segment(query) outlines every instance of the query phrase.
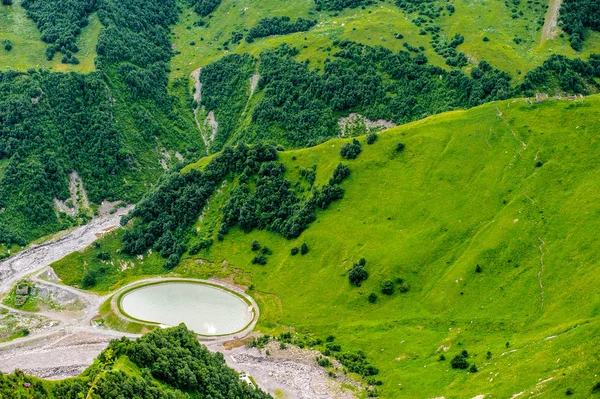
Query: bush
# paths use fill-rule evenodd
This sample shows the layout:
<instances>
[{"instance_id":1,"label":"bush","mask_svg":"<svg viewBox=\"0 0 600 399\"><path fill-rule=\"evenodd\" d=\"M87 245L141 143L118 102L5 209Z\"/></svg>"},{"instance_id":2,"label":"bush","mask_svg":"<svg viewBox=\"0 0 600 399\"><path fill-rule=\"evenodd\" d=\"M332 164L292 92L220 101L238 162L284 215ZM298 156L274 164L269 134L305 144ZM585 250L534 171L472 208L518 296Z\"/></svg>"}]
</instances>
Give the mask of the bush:
<instances>
[{"instance_id":1,"label":"bush","mask_svg":"<svg viewBox=\"0 0 600 399\"><path fill-rule=\"evenodd\" d=\"M476 273L481 273L482 271L482 267L478 264L477 263L475 270Z\"/></svg>"},{"instance_id":2,"label":"bush","mask_svg":"<svg viewBox=\"0 0 600 399\"><path fill-rule=\"evenodd\" d=\"M568 388L565 393L566 396L570 396L574 394L574 390L572 388Z\"/></svg>"},{"instance_id":3,"label":"bush","mask_svg":"<svg viewBox=\"0 0 600 399\"><path fill-rule=\"evenodd\" d=\"M360 287L363 281L365 281L368 277L368 271L364 270L364 266L355 263L349 271L348 276L350 284L355 286Z\"/></svg>"},{"instance_id":4,"label":"bush","mask_svg":"<svg viewBox=\"0 0 600 399\"><path fill-rule=\"evenodd\" d=\"M373 144L377 141L378 137L379 136L375 133L369 133L367 136L366 141L369 145Z\"/></svg>"},{"instance_id":5,"label":"bush","mask_svg":"<svg viewBox=\"0 0 600 399\"><path fill-rule=\"evenodd\" d=\"M82 279L82 288L86 289L92 287L97 284L97 279L96 272L93 270L88 270L84 275Z\"/></svg>"},{"instance_id":6,"label":"bush","mask_svg":"<svg viewBox=\"0 0 600 399\"><path fill-rule=\"evenodd\" d=\"M337 344L329 343L325 345L327 346L326 347L329 351L334 352L340 352L341 350L341 345Z\"/></svg>"},{"instance_id":7,"label":"bush","mask_svg":"<svg viewBox=\"0 0 600 399\"><path fill-rule=\"evenodd\" d=\"M339 163L333 173L332 177L329 181L329 185L333 186L334 185L338 185L347 178L350 174L350 169L346 166L341 163Z\"/></svg>"},{"instance_id":8,"label":"bush","mask_svg":"<svg viewBox=\"0 0 600 399\"><path fill-rule=\"evenodd\" d=\"M465 357L461 354L457 355L452 359L450 363L452 368L457 369L466 369L470 366L469 365Z\"/></svg>"},{"instance_id":9,"label":"bush","mask_svg":"<svg viewBox=\"0 0 600 399\"><path fill-rule=\"evenodd\" d=\"M469 370L471 373L475 373L478 372L478 369L476 365L474 364L472 364L469 369Z\"/></svg>"},{"instance_id":10,"label":"bush","mask_svg":"<svg viewBox=\"0 0 600 399\"><path fill-rule=\"evenodd\" d=\"M380 286L381 293L385 295L392 295L394 292L395 288L393 282L390 280L386 280L382 282Z\"/></svg>"},{"instance_id":11,"label":"bush","mask_svg":"<svg viewBox=\"0 0 600 399\"><path fill-rule=\"evenodd\" d=\"M298 254L299 253L299 249L298 247L294 247L292 248L291 248L290 252L292 256L294 256Z\"/></svg>"},{"instance_id":12,"label":"bush","mask_svg":"<svg viewBox=\"0 0 600 399\"><path fill-rule=\"evenodd\" d=\"M592 388L592 392L595 393L600 393L600 382L597 382Z\"/></svg>"},{"instance_id":13,"label":"bush","mask_svg":"<svg viewBox=\"0 0 600 399\"><path fill-rule=\"evenodd\" d=\"M213 239L205 239L200 241L193 244L190 248L189 253L190 255L194 255L201 251L201 250L206 249L211 247L213 243Z\"/></svg>"},{"instance_id":14,"label":"bush","mask_svg":"<svg viewBox=\"0 0 600 399\"><path fill-rule=\"evenodd\" d=\"M164 268L168 270L170 270L174 268L178 265L180 259L180 255L176 253L173 253L168 257L164 264Z\"/></svg>"},{"instance_id":15,"label":"bush","mask_svg":"<svg viewBox=\"0 0 600 399\"><path fill-rule=\"evenodd\" d=\"M2 0L2 5L4 5L9 6L13 4L13 1L11 0Z\"/></svg>"},{"instance_id":16,"label":"bush","mask_svg":"<svg viewBox=\"0 0 600 399\"><path fill-rule=\"evenodd\" d=\"M13 47L11 41L9 40L3 40L4 49L7 51L11 51Z\"/></svg>"},{"instance_id":17,"label":"bush","mask_svg":"<svg viewBox=\"0 0 600 399\"><path fill-rule=\"evenodd\" d=\"M335 336L331 335L328 335L325 340L327 342L333 342L335 340Z\"/></svg>"},{"instance_id":18,"label":"bush","mask_svg":"<svg viewBox=\"0 0 600 399\"><path fill-rule=\"evenodd\" d=\"M253 240L251 244L251 250L254 251L258 251L261 247L258 241L257 240Z\"/></svg>"},{"instance_id":19,"label":"bush","mask_svg":"<svg viewBox=\"0 0 600 399\"><path fill-rule=\"evenodd\" d=\"M445 355L443 354L442 353L439 357L439 361L445 361L446 359Z\"/></svg>"},{"instance_id":20,"label":"bush","mask_svg":"<svg viewBox=\"0 0 600 399\"><path fill-rule=\"evenodd\" d=\"M484 42L489 42L489 38L486 36L484 36L483 39Z\"/></svg>"},{"instance_id":21,"label":"bush","mask_svg":"<svg viewBox=\"0 0 600 399\"><path fill-rule=\"evenodd\" d=\"M267 247L263 247L261 251L262 254L267 255L271 255L272 253L272 251Z\"/></svg>"},{"instance_id":22,"label":"bush","mask_svg":"<svg viewBox=\"0 0 600 399\"><path fill-rule=\"evenodd\" d=\"M404 293L406 293L410 291L410 286L406 283L402 283L398 288L399 292Z\"/></svg>"},{"instance_id":23,"label":"bush","mask_svg":"<svg viewBox=\"0 0 600 399\"><path fill-rule=\"evenodd\" d=\"M405 148L405 144L400 142L400 143L397 144L396 148L396 152L402 152Z\"/></svg>"},{"instance_id":24,"label":"bush","mask_svg":"<svg viewBox=\"0 0 600 399\"><path fill-rule=\"evenodd\" d=\"M308 253L309 251L309 249L306 243L302 243L300 250L301 255L304 255Z\"/></svg>"},{"instance_id":25,"label":"bush","mask_svg":"<svg viewBox=\"0 0 600 399\"><path fill-rule=\"evenodd\" d=\"M103 261L107 261L110 260L110 254L107 252L101 252L97 254L96 258Z\"/></svg>"},{"instance_id":26,"label":"bush","mask_svg":"<svg viewBox=\"0 0 600 399\"><path fill-rule=\"evenodd\" d=\"M543 162L542 161L538 161L535 163L535 167L538 168L542 166L543 166Z\"/></svg>"},{"instance_id":27,"label":"bush","mask_svg":"<svg viewBox=\"0 0 600 399\"><path fill-rule=\"evenodd\" d=\"M343 158L348 159L354 159L358 157L362 150L360 143L357 139L353 139L352 143L347 143L342 146L340 150L340 154Z\"/></svg>"},{"instance_id":28,"label":"bush","mask_svg":"<svg viewBox=\"0 0 600 399\"><path fill-rule=\"evenodd\" d=\"M251 260L252 264L256 264L265 265L267 262L267 258L262 254L258 254Z\"/></svg>"},{"instance_id":29,"label":"bush","mask_svg":"<svg viewBox=\"0 0 600 399\"><path fill-rule=\"evenodd\" d=\"M370 303L374 303L376 302L378 298L377 294L373 293L372 293L368 296L368 300Z\"/></svg>"}]
</instances>

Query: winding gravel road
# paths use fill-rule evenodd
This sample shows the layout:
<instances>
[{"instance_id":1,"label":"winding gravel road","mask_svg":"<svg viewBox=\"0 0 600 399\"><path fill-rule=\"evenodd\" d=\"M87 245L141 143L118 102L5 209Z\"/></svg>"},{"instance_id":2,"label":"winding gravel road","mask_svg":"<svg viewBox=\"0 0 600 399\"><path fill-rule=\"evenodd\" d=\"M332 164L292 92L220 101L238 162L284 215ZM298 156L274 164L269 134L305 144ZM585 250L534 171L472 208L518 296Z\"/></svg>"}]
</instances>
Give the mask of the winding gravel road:
<instances>
[{"instance_id":1,"label":"winding gravel road","mask_svg":"<svg viewBox=\"0 0 600 399\"><path fill-rule=\"evenodd\" d=\"M21 279L30 274L40 270L54 262L77 250L82 250L93 242L104 233L113 229L119 226L121 216L134 207L130 206L118 209L115 213L93 219L89 224L78 227L59 239L43 244L30 247L0 263L0 294L10 291L15 284Z\"/></svg>"}]
</instances>

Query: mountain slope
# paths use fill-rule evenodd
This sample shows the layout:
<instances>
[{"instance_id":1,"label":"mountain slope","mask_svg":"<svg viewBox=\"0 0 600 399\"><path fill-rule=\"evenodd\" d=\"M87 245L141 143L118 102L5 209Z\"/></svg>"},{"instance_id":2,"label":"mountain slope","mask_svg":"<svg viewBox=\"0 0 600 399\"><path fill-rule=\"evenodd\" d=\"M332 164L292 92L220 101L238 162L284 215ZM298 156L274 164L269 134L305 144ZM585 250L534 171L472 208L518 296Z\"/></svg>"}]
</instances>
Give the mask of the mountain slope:
<instances>
[{"instance_id":1,"label":"mountain slope","mask_svg":"<svg viewBox=\"0 0 600 399\"><path fill-rule=\"evenodd\" d=\"M294 192L303 197L310 194L302 171L316 166L316 188L325 185L339 161L349 166L351 175L341 183L345 196L317 214L317 218L298 238L287 240L277 233L255 229L248 233L230 226L221 242L217 238L225 205L238 181L237 174L229 175L211 197L200 218L181 240L190 248L200 240L213 239L213 244L193 255L184 252L181 263L171 273L180 275L229 277L248 286L261 307L260 330L277 333L289 328L323 338L332 333L344 351L362 350L379 372L381 398L473 397L482 393L505 398L523 392L556 397L573 388L576 397L588 397L597 379L596 372L600 362L593 342L600 328L597 263L599 247L594 245L600 210L596 183L600 145L597 139L599 96L592 96L578 101L552 100L530 105L522 100L489 103L467 111L453 111L386 131L370 146L361 137L362 153L354 160L343 160L338 153L345 139L332 140L312 148L278 153ZM156 252L136 257L117 252L122 233L116 232L82 254L74 254L53 265L66 284L80 284L86 269L103 267L95 290L108 291L142 275L168 272L157 267L160 257ZM358 288L349 283L347 271L362 257L369 276ZM469 351L468 363L475 364L479 372L451 369L449 361L463 350ZM265 265L251 263L257 254L250 249L253 239L270 249ZM380 293L380 284L391 279L396 291L390 296ZM291 255L290 250L306 242L309 250L305 255ZM113 267L97 259L99 251L109 251ZM187 168L203 168L214 156ZM126 261L134 264L124 270L117 265ZM373 304L367 299L370 293L379 295ZM407 146L398 153L399 141Z\"/></svg>"}]
</instances>

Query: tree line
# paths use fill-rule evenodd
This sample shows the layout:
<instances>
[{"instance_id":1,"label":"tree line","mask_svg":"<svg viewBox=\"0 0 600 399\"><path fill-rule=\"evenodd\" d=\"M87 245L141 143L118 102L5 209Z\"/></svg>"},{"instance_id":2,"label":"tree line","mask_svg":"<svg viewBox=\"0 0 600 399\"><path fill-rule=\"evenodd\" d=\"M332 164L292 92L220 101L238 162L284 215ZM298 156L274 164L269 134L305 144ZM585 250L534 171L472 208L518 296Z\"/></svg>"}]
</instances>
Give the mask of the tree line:
<instances>
[{"instance_id":1,"label":"tree line","mask_svg":"<svg viewBox=\"0 0 600 399\"><path fill-rule=\"evenodd\" d=\"M304 32L310 30L313 26L317 24L317 20L307 20L299 17L295 22L291 22L291 18L287 16L280 17L264 18L259 21L257 25L250 29L245 39L247 43L252 43L255 39L275 35L284 35L299 32Z\"/></svg>"},{"instance_id":2,"label":"tree line","mask_svg":"<svg viewBox=\"0 0 600 399\"><path fill-rule=\"evenodd\" d=\"M262 52L258 61L260 76L258 87L264 94L253 110L251 124L240 126L238 113L231 117L227 135L237 133L236 137L249 141L257 139L272 140L295 147L312 146L339 134L338 117L357 111L369 119L383 119L403 124L435 114L455 109L468 108L492 101L533 94L537 91L587 94L597 91L598 55L592 55L588 61L553 55L540 66L527 73L522 84L513 85L509 74L495 68L483 59L468 74L458 69L447 70L430 64L422 52L403 51L395 52L380 46L369 46L345 40L333 42L339 49L331 59L326 59L322 69L311 67L310 63L297 61L298 49L284 44L278 48ZM211 103L217 113L245 106L247 98L237 97L224 90L224 95ZM450 63L458 62L459 55L454 48L463 40L459 34L439 48L452 49L447 54ZM227 56L215 64L211 74L218 75L218 69L232 82L236 72L219 65L228 63ZM217 91L222 85L205 81L203 90ZM247 93L249 82L245 81L238 90ZM253 64L250 58L245 61L248 66ZM236 108L231 103L239 104Z\"/></svg>"},{"instance_id":3,"label":"tree line","mask_svg":"<svg viewBox=\"0 0 600 399\"><path fill-rule=\"evenodd\" d=\"M590 29L594 31L600 31L600 3L595 0L566 0L562 2L559 15L559 22L562 29L570 35L570 44L572 48L578 51L582 50L586 34L586 29Z\"/></svg>"},{"instance_id":4,"label":"tree line","mask_svg":"<svg viewBox=\"0 0 600 399\"><path fill-rule=\"evenodd\" d=\"M5 375L0 373L0 397L23 397L39 399L134 399L138 398L171 399L211 398L216 399L244 398L249 399L267 399L272 397L257 388L251 387L239 379L238 374L227 366L222 354L210 352L207 348L199 343L194 333L182 324L176 327L155 330L134 341L124 338L112 341L109 345L98 357L97 361L79 376L57 382L51 383L28 376L17 370L12 374ZM137 367L136 373L126 373L118 368L118 360L126 358Z\"/></svg>"}]
</instances>

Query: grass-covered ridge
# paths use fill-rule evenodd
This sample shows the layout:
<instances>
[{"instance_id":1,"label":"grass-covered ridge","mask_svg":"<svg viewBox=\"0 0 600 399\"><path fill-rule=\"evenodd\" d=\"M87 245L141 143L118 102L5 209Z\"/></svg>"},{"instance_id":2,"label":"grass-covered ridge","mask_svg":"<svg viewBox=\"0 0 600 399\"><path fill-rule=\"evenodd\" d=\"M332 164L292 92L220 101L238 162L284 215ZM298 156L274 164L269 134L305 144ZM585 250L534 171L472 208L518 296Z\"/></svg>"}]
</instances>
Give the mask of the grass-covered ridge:
<instances>
[{"instance_id":1,"label":"grass-covered ridge","mask_svg":"<svg viewBox=\"0 0 600 399\"><path fill-rule=\"evenodd\" d=\"M538 392L545 397L559 397L572 388L575 397L590 397L599 364L594 343L598 330L597 260L600 256L594 242L600 214L596 159L600 153L596 133L600 127L597 116L600 98L592 95L583 101L552 100L532 105L520 100L491 103L469 110L446 113L383 132L371 146L361 137L362 151L355 160L344 160L352 174L343 182L344 198L317 212L317 219L296 239L289 240L274 232L256 229L247 234L237 227L230 227L222 242L217 239L223 208L238 181L229 179L211 196L201 218L194 224L199 239L213 238L212 245L191 256L187 252L172 273L197 277L230 277L249 286L261 309L260 330L273 333L288 327L323 338L332 333L343 350L362 350L379 372L381 398L470 397L485 393L497 397L509 397L520 392ZM325 184L340 161L340 147L349 140L335 139L313 148L278 153L291 184L307 185L304 171L316 166L315 186ZM156 263L150 274L160 270L156 252L138 258L117 253L118 239L112 241L112 262L128 262L124 272L109 275L99 288L118 287L129 276L143 276L145 268ZM78 283L101 249L92 248L54 264L56 272L69 284ZM348 271L363 257L368 277L358 288L349 283ZM479 372L451 368L450 360L467 349L469 364L475 364ZM251 263L258 253L252 250L253 240L270 250L265 265ZM291 255L291 249L307 243L308 253ZM210 158L190 167L204 168ZM389 294L389 280L393 281L393 294ZM397 151L399 142L405 144L403 151ZM377 294L373 304L367 297Z\"/></svg>"}]
</instances>

